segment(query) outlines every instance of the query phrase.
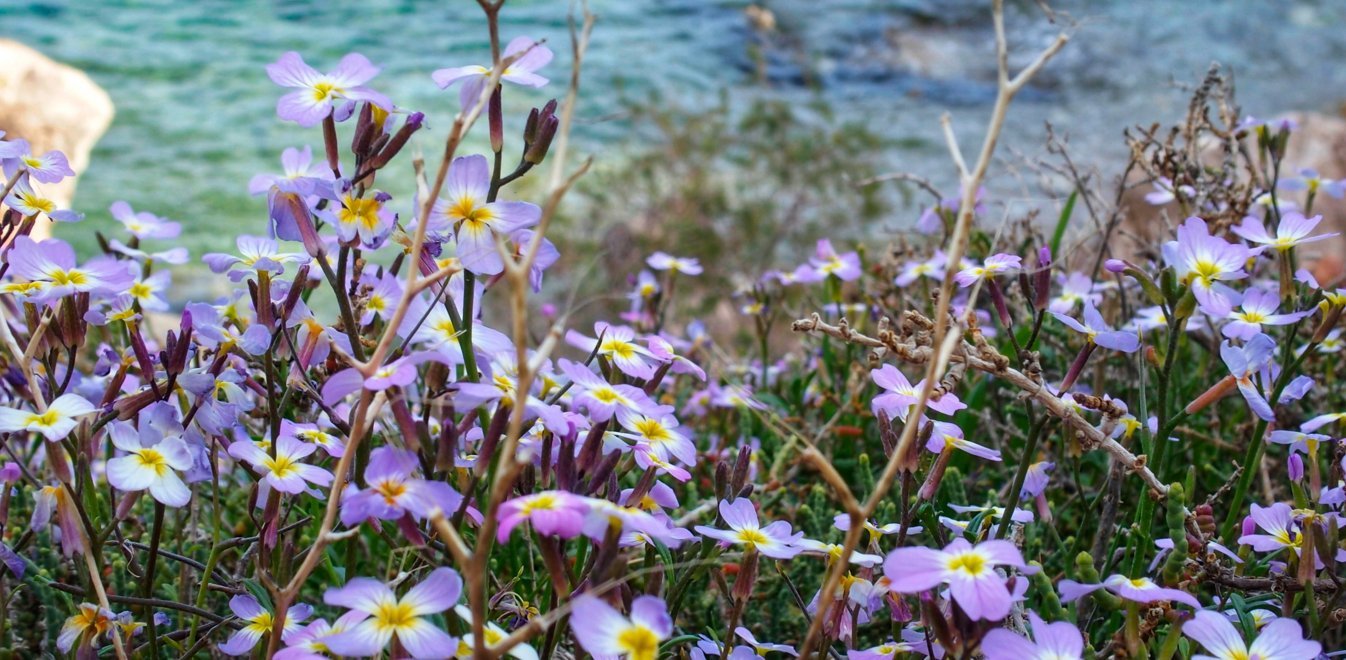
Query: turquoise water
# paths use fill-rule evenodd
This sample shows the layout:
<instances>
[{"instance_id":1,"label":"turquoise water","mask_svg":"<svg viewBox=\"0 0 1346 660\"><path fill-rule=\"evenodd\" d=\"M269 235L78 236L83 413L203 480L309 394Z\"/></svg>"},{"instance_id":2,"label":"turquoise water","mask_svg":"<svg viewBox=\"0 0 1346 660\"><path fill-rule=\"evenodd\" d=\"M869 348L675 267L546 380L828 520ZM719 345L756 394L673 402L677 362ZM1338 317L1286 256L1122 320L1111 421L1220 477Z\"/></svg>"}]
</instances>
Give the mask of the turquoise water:
<instances>
[{"instance_id":1,"label":"turquoise water","mask_svg":"<svg viewBox=\"0 0 1346 660\"><path fill-rule=\"evenodd\" d=\"M481 14L474 0L420 2L409 0L241 2L202 1L0 2L0 30L92 75L113 96L118 115L81 180L76 204L91 220L63 234L87 250L93 245L90 228L109 228L106 206L116 199L185 222L183 242L195 251L230 249L235 232L262 231L264 204L245 193L252 173L277 169L278 154L286 145L320 145L320 134L275 119L274 104L281 91L270 83L262 68L285 50L297 50L321 70L349 51L360 51L385 68L373 84L402 106L427 112L431 129L416 141L427 154L437 154L458 95L439 91L428 78L435 68L485 61L487 49ZM657 93L694 107L728 88L735 99L763 96L803 100L824 96L844 118L859 118L881 134L904 139L892 156L893 166L947 182L953 178L939 135L938 116L950 110L967 151L976 147L994 87L987 3L958 0L786 0L761 3L774 10L779 29L763 38L744 17L744 2L709 0L592 0L599 19L585 76L587 91L579 112L578 148L598 155L598 167L616 167L631 129L619 112L618 96L641 99ZM1006 146L1031 156L1041 154L1042 121L1049 120L1070 134L1080 160L1102 164L1122 153L1121 130L1131 124L1174 120L1181 114L1187 93L1172 81L1190 85L1214 59L1235 67L1244 109L1258 114L1290 109L1334 109L1346 89L1346 9L1342 3L1190 0L1185 2L1079 0L1053 4L1079 23L1072 44L1024 96L1011 117ZM565 0L509 2L503 16L503 39L524 35L547 39L559 56L548 72L562 80L569 65ZM1009 27L1019 63L1049 41L1054 31L1031 2L1010 3ZM545 95L510 91L508 110L517 123L527 109L517 102L541 103ZM380 179L409 208L409 191L403 176ZM752 54L758 47L765 55L764 79L759 81Z\"/></svg>"}]
</instances>

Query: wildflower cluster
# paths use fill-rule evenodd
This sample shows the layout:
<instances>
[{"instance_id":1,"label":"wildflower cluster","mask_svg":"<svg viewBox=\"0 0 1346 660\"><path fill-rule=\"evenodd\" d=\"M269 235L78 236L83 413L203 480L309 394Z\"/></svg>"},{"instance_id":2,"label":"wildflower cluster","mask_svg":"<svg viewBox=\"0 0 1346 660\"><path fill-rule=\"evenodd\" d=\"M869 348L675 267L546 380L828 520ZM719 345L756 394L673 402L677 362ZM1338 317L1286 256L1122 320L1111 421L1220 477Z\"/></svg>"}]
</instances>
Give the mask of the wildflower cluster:
<instances>
[{"instance_id":1,"label":"wildflower cluster","mask_svg":"<svg viewBox=\"0 0 1346 660\"><path fill-rule=\"evenodd\" d=\"M36 154L21 140L0 141L6 208L0 228L0 344L3 351L0 494L0 643L44 644L17 623L51 618L55 648L81 657L192 656L488 658L781 656L1054 658L1127 657L1311 658L1340 641L1346 446L1331 433L1346 416L1336 372L1346 291L1323 285L1297 262L1299 246L1328 237L1310 213L1314 193L1340 195L1340 186L1306 173L1301 186L1266 177L1275 204L1248 204L1241 224L1207 222L1230 211L1200 187L1158 178L1151 203L1188 205L1193 212L1149 258L1069 259L1031 224L958 242L994 201L972 180L961 197L941 197L890 250L854 249L828 238L796 266L755 276L739 310L758 340L747 353L681 316L672 294L692 290L710 264L658 251L646 256L623 312L583 327L542 286L561 254L545 233L571 183L589 166L566 163L565 145L578 90L529 111L520 137L505 135L505 96L549 86L552 49L524 35L498 44L500 3L483 3L493 40L489 66L447 62L424 82L458 90L439 108L415 111L378 91L378 66L351 53L326 74L287 52L264 72L279 86L276 114L322 144L284 150L281 174L260 174L247 185L268 211L234 251L200 257L235 289L221 299L170 306L171 268L189 260L172 242L181 224L119 202L108 211L126 230L86 260L61 239L31 239L36 222L80 220L42 197L41 188L74 174L61 153ZM430 120L451 125L442 161L419 173L415 199L394 199L377 184ZM1274 162L1287 127L1247 122L1238 127ZM770 319L782 312L799 316L785 358L775 359ZM514 183L552 166L545 196L527 202ZM461 155L465 136L484 118L490 152ZM588 43L588 21L575 35L574 81ZM1302 213L1274 192L1307 190Z\"/></svg>"}]
</instances>

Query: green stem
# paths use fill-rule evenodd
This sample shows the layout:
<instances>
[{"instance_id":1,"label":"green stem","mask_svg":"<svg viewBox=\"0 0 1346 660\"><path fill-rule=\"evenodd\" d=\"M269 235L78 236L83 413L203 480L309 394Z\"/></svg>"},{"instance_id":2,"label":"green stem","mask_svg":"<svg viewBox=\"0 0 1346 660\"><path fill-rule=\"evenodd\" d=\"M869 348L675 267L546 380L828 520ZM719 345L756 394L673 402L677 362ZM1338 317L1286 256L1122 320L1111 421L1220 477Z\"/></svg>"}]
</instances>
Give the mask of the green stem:
<instances>
[{"instance_id":1,"label":"green stem","mask_svg":"<svg viewBox=\"0 0 1346 660\"><path fill-rule=\"evenodd\" d=\"M152 598L154 591L155 575L165 512L165 505L157 500L154 501L154 517L145 577L141 590L142 598L147 599ZM154 608L146 605L141 612L145 615L150 649L150 658L159 658L158 643L158 636L154 620ZM209 581L209 574L203 577Z\"/></svg>"}]
</instances>

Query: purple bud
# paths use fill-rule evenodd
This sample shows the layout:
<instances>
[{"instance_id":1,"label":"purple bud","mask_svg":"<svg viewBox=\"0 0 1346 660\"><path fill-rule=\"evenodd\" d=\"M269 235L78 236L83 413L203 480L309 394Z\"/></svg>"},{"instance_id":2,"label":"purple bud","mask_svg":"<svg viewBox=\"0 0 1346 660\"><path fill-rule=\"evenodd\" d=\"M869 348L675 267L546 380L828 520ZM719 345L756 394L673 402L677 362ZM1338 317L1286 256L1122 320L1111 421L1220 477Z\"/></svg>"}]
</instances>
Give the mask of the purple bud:
<instances>
[{"instance_id":1,"label":"purple bud","mask_svg":"<svg viewBox=\"0 0 1346 660\"><path fill-rule=\"evenodd\" d=\"M1250 516L1246 516L1242 522L1242 534L1246 536L1256 534L1257 530L1257 526L1255 520Z\"/></svg>"},{"instance_id":2,"label":"purple bud","mask_svg":"<svg viewBox=\"0 0 1346 660\"><path fill-rule=\"evenodd\" d=\"M1033 282L1034 296L1034 308L1038 311L1044 311L1049 305L1051 281L1052 256L1050 248L1043 246L1038 253L1038 262Z\"/></svg>"},{"instance_id":3,"label":"purple bud","mask_svg":"<svg viewBox=\"0 0 1346 660\"><path fill-rule=\"evenodd\" d=\"M371 161L369 167L376 170L383 167L399 153L409 140L412 135L423 127L424 114L420 112L413 112L407 118L400 129L388 140L386 144Z\"/></svg>"},{"instance_id":4,"label":"purple bud","mask_svg":"<svg viewBox=\"0 0 1346 660\"><path fill-rule=\"evenodd\" d=\"M1123 273L1129 265L1124 260L1116 259L1107 259L1104 264L1105 269L1113 273Z\"/></svg>"},{"instance_id":5,"label":"purple bud","mask_svg":"<svg viewBox=\"0 0 1346 660\"><path fill-rule=\"evenodd\" d=\"M488 114L489 134L492 151L499 154L503 148L503 122L501 98L501 88L497 85L490 98L488 108Z\"/></svg>"},{"instance_id":6,"label":"purple bud","mask_svg":"<svg viewBox=\"0 0 1346 660\"><path fill-rule=\"evenodd\" d=\"M559 126L559 119L553 115L540 119L536 141L530 144L524 154L524 161L533 164L538 164L542 162L546 155L554 138Z\"/></svg>"},{"instance_id":7,"label":"purple bud","mask_svg":"<svg viewBox=\"0 0 1346 660\"><path fill-rule=\"evenodd\" d=\"M1303 460L1299 454L1295 453L1290 455L1287 467L1290 478L1294 481L1299 481L1303 479L1304 475L1304 465Z\"/></svg>"}]
</instances>

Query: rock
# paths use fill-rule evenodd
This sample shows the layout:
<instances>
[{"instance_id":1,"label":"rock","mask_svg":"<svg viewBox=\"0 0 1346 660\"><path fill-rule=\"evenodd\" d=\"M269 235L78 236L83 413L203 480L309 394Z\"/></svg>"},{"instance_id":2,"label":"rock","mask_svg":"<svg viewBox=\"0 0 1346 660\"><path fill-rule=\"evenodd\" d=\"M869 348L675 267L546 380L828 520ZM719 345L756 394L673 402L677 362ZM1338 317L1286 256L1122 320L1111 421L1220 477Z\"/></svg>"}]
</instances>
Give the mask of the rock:
<instances>
[{"instance_id":1,"label":"rock","mask_svg":"<svg viewBox=\"0 0 1346 660\"><path fill-rule=\"evenodd\" d=\"M1297 121L1298 127L1291 135L1282 167L1282 179L1297 176L1300 169L1311 168L1327 179L1346 179L1346 118L1318 113L1294 112L1271 117L1285 117ZM1183 221L1177 203L1158 207L1148 204L1143 197L1154 189L1147 184L1130 188L1121 201L1126 213L1112 246L1115 253L1129 257L1165 236L1171 237L1175 226ZM1339 280L1346 270L1346 199L1338 200L1320 192L1315 198L1312 213L1324 215L1316 233L1341 232L1341 236L1306 245L1299 249L1300 263L1310 267L1323 285ZM1280 190L1277 196L1302 205L1305 201L1303 192ZM1216 149L1205 149L1203 159L1213 164L1218 163L1221 153ZM1256 154L1255 138L1249 137L1249 150Z\"/></svg>"},{"instance_id":2,"label":"rock","mask_svg":"<svg viewBox=\"0 0 1346 660\"><path fill-rule=\"evenodd\" d=\"M6 131L6 139L24 138L30 142L37 153L55 149L65 153L73 169L81 174L88 165L91 151L111 123L115 109L108 94L83 72L50 59L32 48L11 40L0 40L0 107L0 130ZM60 208L70 208L75 192L76 178L71 177L58 184L41 185L41 191L56 202ZM38 226L33 234L50 235L50 227Z\"/></svg>"}]
</instances>

